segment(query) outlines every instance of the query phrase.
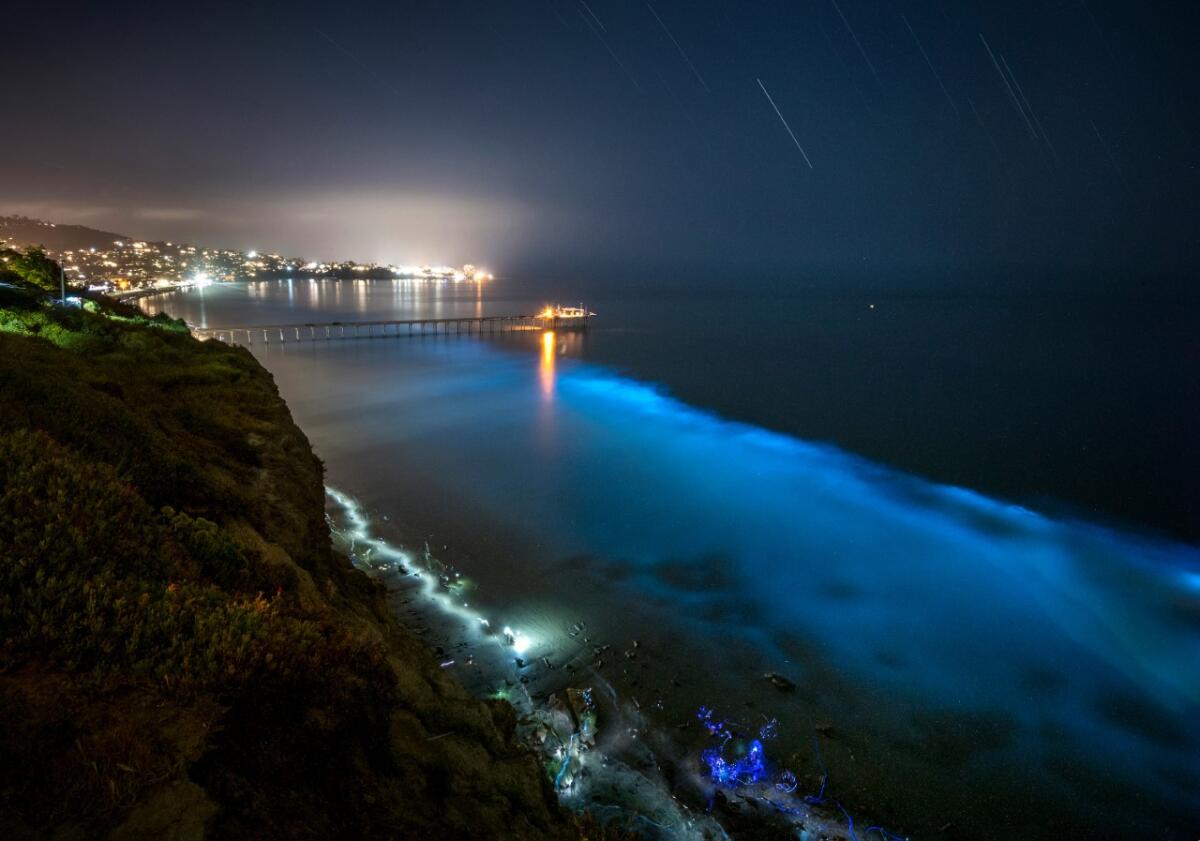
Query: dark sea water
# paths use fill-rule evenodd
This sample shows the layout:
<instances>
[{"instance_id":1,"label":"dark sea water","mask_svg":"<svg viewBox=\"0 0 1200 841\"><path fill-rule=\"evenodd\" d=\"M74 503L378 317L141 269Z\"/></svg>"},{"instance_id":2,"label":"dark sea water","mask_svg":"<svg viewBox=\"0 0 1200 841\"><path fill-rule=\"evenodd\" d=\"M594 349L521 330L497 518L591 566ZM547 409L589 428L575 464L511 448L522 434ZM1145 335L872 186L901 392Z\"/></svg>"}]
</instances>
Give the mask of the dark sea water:
<instances>
[{"instance_id":1,"label":"dark sea water","mask_svg":"<svg viewBox=\"0 0 1200 841\"><path fill-rule=\"evenodd\" d=\"M746 721L780 720L770 757L815 791L824 770L839 801L916 838L1195 838L1200 830L1200 597L1197 316L1185 308L1149 304L1003 299L644 289L594 288L584 300L599 315L588 334L456 336L254 346L324 461L330 485L358 501L380 535L415 551L427 543L470 581L461 594L471 611L521 630L531 660L571 661L641 707L650 723L698 752L696 729L677 730L703 703ZM212 287L147 300L144 304L207 326L534 312L549 300L574 304L583 291L502 281L488 286L298 280ZM762 677L767 671L785 675L797 689L782 693ZM581 648L610 643L599 667Z\"/></svg>"}]
</instances>

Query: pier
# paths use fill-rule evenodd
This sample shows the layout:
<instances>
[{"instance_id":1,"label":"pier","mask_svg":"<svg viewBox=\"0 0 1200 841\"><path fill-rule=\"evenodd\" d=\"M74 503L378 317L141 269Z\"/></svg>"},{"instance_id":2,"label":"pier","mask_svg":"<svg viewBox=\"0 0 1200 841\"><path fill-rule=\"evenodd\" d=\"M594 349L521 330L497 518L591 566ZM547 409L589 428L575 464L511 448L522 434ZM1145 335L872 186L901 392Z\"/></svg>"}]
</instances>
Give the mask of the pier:
<instances>
[{"instance_id":1,"label":"pier","mask_svg":"<svg viewBox=\"0 0 1200 841\"><path fill-rule=\"evenodd\" d=\"M246 345L359 339L462 334L490 334L529 331L556 331L585 330L593 313L582 310L583 314L566 316L550 312L528 315L485 316L430 319L363 321L338 321L295 324L224 327L190 327L193 335L200 340L218 340L229 344Z\"/></svg>"}]
</instances>

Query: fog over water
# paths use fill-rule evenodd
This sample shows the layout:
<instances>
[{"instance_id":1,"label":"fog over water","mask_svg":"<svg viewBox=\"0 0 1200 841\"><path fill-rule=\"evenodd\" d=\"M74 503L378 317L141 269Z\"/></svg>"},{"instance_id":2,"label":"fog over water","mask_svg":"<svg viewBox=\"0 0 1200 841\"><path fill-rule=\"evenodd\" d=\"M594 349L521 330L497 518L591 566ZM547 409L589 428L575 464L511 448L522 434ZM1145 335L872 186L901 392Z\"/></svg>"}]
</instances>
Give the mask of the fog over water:
<instances>
[{"instance_id":1,"label":"fog over water","mask_svg":"<svg viewBox=\"0 0 1200 841\"><path fill-rule=\"evenodd\" d=\"M1130 320L1157 326L1116 348L1100 340L1111 315L1024 303L889 299L740 300L729 294L677 300L608 289L587 301L600 313L590 334L425 337L254 346L327 467L329 483L358 500L384 537L416 550L426 542L470 579L472 608L517 624L531 636L531 657L563 658L579 647L572 625L614 648L599 674L624 696L637 697L653 723L672 730L705 703L746 718L779 717L781 733L770 750L809 784L824 765L841 801L876 814L919 839L950 822L967 838L1193 837L1200 810L1200 553L1193 544L1190 450L1170 456L1151 431L1169 439L1192 384L1180 372L1192 340L1177 314L1125 313ZM295 281L218 286L151 299L144 304L209 326L534 312L553 291L381 282ZM1132 401L1153 427L1117 446L1134 429L1120 405ZM796 692L780 692L762 677L776 671L797 684ZM641 655L620 657L637 639Z\"/></svg>"}]
</instances>

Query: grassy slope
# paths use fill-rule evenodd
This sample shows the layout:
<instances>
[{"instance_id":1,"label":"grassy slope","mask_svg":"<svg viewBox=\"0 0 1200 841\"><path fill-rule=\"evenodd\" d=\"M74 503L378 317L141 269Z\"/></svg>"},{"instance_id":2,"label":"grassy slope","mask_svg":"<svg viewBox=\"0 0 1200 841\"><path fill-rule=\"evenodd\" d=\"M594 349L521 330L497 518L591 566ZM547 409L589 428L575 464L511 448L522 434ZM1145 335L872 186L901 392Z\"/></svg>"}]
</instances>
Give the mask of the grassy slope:
<instances>
[{"instance_id":1,"label":"grassy slope","mask_svg":"<svg viewBox=\"0 0 1200 841\"><path fill-rule=\"evenodd\" d=\"M513 711L505 703L478 703L439 669L424 648L393 621L376 586L332 551L323 512L322 468L266 373L246 350L193 341L182 325L104 303L98 312L50 309L31 295L3 288L0 307L0 709L0 836L231 837L570 837L580 832L561 813L541 770L513 739Z\"/></svg>"}]
</instances>

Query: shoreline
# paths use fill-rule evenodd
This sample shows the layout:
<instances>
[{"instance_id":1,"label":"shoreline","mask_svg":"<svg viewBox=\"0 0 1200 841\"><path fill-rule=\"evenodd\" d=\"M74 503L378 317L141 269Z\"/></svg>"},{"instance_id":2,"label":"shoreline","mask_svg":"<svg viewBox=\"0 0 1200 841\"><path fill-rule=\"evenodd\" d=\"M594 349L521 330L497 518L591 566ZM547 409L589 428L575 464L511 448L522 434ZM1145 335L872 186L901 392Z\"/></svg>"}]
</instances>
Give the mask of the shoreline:
<instances>
[{"instance_id":1,"label":"shoreline","mask_svg":"<svg viewBox=\"0 0 1200 841\"><path fill-rule=\"evenodd\" d=\"M477 697L501 697L517 709L520 740L555 773L554 785L564 806L578 813L606 814L618 826L640 825L648 837L705 839L735 831L734 837L782 832L803 839L905 838L856 817L826 791L829 779L810 779L815 793L805 794L792 773L770 761L753 782L715 784L704 775L699 753L691 750L663 726L649 722L638 699L626 699L588 662L609 655L610 645L592 645L583 626L579 631L584 644L575 656L546 645L523 646L525 632L481 616L451 597L456 572L430 555L419 557L376 535L368 514L346 492L327 487L331 526L338 544L357 567L385 584L396 617L408 626ZM585 692L592 698L587 707L596 716L589 733L567 699ZM580 749L580 740L591 736L591 746Z\"/></svg>"}]
</instances>

